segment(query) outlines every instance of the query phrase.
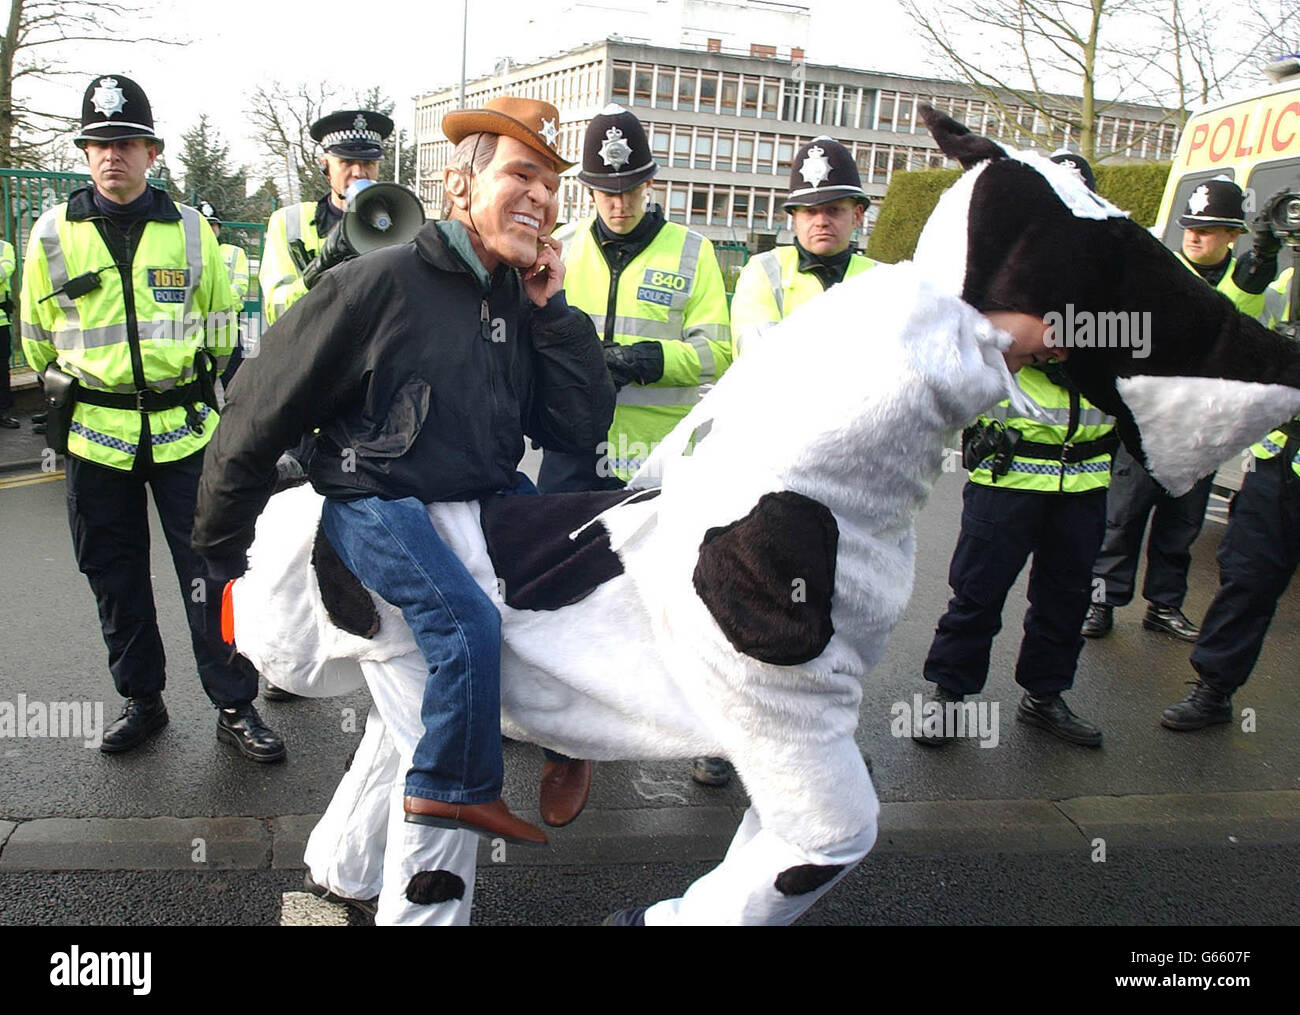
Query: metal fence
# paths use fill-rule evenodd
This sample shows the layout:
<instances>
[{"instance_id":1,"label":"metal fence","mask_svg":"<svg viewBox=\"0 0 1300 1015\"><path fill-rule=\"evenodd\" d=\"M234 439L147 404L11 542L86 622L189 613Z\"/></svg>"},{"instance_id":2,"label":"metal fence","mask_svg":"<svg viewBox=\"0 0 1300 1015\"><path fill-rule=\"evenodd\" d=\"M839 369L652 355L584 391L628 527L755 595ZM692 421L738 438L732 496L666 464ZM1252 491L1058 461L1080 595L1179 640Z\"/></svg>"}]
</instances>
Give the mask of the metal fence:
<instances>
[{"instance_id":1,"label":"metal fence","mask_svg":"<svg viewBox=\"0 0 1300 1015\"><path fill-rule=\"evenodd\" d=\"M9 369L23 369L25 365L21 350L18 299L22 282L23 259L31 229L45 211L67 200L72 191L92 182L88 174L6 169L0 171L0 196L3 221L0 225L0 235L15 246L16 268L10 283L15 308L10 315L13 325L13 347L8 365ZM250 286L244 309L246 313L259 313L261 307L260 290L257 284L257 269L260 262L265 223L224 222L220 241L233 243L244 248L250 258ZM150 178L149 184L162 188L166 181Z\"/></svg>"}]
</instances>

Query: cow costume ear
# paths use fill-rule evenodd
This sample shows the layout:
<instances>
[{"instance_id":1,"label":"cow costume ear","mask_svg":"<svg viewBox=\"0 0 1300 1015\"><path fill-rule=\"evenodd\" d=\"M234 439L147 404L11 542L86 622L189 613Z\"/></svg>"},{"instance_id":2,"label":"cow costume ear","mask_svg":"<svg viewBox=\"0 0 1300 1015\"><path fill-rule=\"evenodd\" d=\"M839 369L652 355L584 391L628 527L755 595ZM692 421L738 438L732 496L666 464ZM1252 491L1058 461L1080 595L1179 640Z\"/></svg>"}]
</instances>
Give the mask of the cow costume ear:
<instances>
[{"instance_id":1,"label":"cow costume ear","mask_svg":"<svg viewBox=\"0 0 1300 1015\"><path fill-rule=\"evenodd\" d=\"M973 133L968 128L951 117L940 112L927 104L920 104L919 112L926 126L945 155L959 162L964 169L969 169L980 162L1007 157L1005 150L987 138Z\"/></svg>"}]
</instances>

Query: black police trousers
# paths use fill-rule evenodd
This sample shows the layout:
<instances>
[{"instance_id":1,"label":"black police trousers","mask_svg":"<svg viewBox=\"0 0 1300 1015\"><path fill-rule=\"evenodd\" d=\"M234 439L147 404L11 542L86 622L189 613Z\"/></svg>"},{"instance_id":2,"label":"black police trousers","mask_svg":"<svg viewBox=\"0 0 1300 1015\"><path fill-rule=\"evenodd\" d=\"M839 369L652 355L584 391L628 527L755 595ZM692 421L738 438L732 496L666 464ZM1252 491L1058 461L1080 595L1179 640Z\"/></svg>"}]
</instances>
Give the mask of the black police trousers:
<instances>
[{"instance_id":1,"label":"black police trousers","mask_svg":"<svg viewBox=\"0 0 1300 1015\"><path fill-rule=\"evenodd\" d=\"M204 455L202 450L177 462L141 465L127 473L69 457L66 461L67 508L75 555L80 570L86 575L96 599L111 672L117 691L124 697L140 697L163 691L166 680L166 657L158 625L151 581L150 538L146 486L152 490L155 506L171 555L185 608L200 680L207 695L217 707L231 707L252 701L257 693L257 675L250 668L244 673L221 662L204 637L205 615L202 559L189 546Z\"/></svg>"},{"instance_id":2,"label":"black police trousers","mask_svg":"<svg viewBox=\"0 0 1300 1015\"><path fill-rule=\"evenodd\" d=\"M1132 601L1137 567L1148 517L1151 521L1143 596L1149 603L1180 609L1185 599L1191 547L1201 530L1214 477L1204 477L1188 493L1172 498L1150 476L1142 465L1122 446L1116 451L1107 503L1105 536L1092 573L1103 582L1104 603L1122 607Z\"/></svg>"},{"instance_id":3,"label":"black police trousers","mask_svg":"<svg viewBox=\"0 0 1300 1015\"><path fill-rule=\"evenodd\" d=\"M1300 479L1280 455L1268 460L1257 460L1255 471L1246 473L1242 487L1231 503L1228 525L1217 552L1221 584L1208 611L1191 654L1191 663L1208 685L1228 696L1247 681L1260 653L1278 601L1300 563Z\"/></svg>"},{"instance_id":4,"label":"black police trousers","mask_svg":"<svg viewBox=\"0 0 1300 1015\"><path fill-rule=\"evenodd\" d=\"M946 614L940 619L924 668L924 678L960 695L978 694L987 680L992 641L1001 628L1004 602L1030 554L1033 558L1028 585L1029 602L1015 675L1016 683L1038 696L1071 688L1083 639L1079 631L1090 601L1091 570L1104 528L1106 490L1061 494L1009 490L967 482L961 528L950 566L949 582L953 592Z\"/></svg>"}]
</instances>

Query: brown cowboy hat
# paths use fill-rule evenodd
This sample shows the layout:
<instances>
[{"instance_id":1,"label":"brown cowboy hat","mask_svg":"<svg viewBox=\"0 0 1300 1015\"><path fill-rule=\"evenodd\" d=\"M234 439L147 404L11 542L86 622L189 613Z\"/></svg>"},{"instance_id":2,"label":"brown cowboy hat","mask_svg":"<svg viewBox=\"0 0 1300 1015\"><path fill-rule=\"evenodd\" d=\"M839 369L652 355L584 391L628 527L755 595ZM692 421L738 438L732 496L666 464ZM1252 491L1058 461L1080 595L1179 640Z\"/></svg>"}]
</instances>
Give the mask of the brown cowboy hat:
<instances>
[{"instance_id":1,"label":"brown cowboy hat","mask_svg":"<svg viewBox=\"0 0 1300 1015\"><path fill-rule=\"evenodd\" d=\"M545 101L507 96L499 96L490 100L484 108L452 111L446 114L442 121L442 130L453 146L472 133L481 132L512 137L546 157L557 173L562 173L576 164L564 158L556 148L559 132L560 117L556 107Z\"/></svg>"}]
</instances>

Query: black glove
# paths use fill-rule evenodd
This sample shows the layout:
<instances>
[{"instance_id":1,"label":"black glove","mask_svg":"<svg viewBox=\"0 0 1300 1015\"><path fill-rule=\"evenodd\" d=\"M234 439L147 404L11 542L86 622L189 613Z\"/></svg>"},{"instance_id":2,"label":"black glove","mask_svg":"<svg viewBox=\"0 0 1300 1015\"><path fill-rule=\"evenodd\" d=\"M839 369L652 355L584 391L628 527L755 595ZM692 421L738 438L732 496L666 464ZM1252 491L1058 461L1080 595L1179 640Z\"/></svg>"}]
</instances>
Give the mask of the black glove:
<instances>
[{"instance_id":1,"label":"black glove","mask_svg":"<svg viewBox=\"0 0 1300 1015\"><path fill-rule=\"evenodd\" d=\"M1273 212L1278 204L1289 194L1289 190L1283 189L1272 195L1260 210L1253 223L1253 240L1252 249L1259 260L1266 260L1276 257L1281 247L1281 240L1273 233L1271 223Z\"/></svg>"},{"instance_id":2,"label":"black glove","mask_svg":"<svg viewBox=\"0 0 1300 1015\"><path fill-rule=\"evenodd\" d=\"M605 363L616 388L620 388L630 383L649 384L661 379L664 371L663 345L656 341L644 341L628 345L609 343L603 345Z\"/></svg>"},{"instance_id":3,"label":"black glove","mask_svg":"<svg viewBox=\"0 0 1300 1015\"><path fill-rule=\"evenodd\" d=\"M327 270L344 261L357 256L357 251L344 239L342 226L337 226L331 230L317 254L303 269L302 275L305 286L310 290Z\"/></svg>"}]
</instances>

